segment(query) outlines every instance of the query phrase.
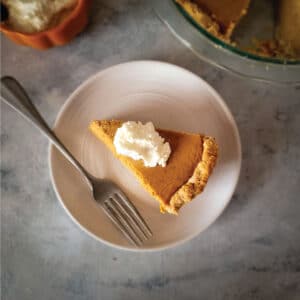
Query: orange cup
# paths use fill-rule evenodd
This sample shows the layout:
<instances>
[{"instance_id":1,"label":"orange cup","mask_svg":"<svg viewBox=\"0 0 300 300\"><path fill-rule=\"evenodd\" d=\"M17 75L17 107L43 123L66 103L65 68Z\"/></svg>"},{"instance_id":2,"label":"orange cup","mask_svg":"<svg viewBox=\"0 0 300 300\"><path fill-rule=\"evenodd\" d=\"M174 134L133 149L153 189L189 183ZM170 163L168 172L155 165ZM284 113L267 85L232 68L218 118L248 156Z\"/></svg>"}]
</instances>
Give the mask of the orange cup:
<instances>
[{"instance_id":1,"label":"orange cup","mask_svg":"<svg viewBox=\"0 0 300 300\"><path fill-rule=\"evenodd\" d=\"M71 13L58 25L48 30L32 34L27 34L14 31L4 24L0 24L0 31L4 33L7 37L16 43L22 45L28 46L37 49L42 50L57 46L67 44L71 40L79 33L84 29L88 22L89 9L93 0L78 0L78 2Z\"/></svg>"}]
</instances>

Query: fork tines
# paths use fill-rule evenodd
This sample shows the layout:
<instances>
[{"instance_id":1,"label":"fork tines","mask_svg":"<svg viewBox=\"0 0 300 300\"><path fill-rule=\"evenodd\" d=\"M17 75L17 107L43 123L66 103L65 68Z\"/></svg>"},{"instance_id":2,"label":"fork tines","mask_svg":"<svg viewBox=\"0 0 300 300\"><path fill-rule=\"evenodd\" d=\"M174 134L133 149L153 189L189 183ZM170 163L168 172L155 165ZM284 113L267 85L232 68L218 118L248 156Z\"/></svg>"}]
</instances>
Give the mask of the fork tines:
<instances>
[{"instance_id":1,"label":"fork tines","mask_svg":"<svg viewBox=\"0 0 300 300\"><path fill-rule=\"evenodd\" d=\"M121 193L115 193L108 199L104 201L104 208L106 212L110 218L114 223L121 231L134 245L138 246L142 246L142 244L152 236L152 232L140 214L134 206L128 199L126 196Z\"/></svg>"}]
</instances>

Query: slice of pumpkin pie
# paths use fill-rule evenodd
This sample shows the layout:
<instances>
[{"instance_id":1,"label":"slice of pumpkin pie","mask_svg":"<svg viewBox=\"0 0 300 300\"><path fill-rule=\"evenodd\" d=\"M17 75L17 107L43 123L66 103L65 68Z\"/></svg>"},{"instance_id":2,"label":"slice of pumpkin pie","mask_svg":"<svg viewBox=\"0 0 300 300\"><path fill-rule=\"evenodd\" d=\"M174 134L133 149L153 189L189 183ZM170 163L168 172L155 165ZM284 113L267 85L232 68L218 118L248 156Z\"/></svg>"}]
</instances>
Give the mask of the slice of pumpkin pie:
<instances>
[{"instance_id":1,"label":"slice of pumpkin pie","mask_svg":"<svg viewBox=\"0 0 300 300\"><path fill-rule=\"evenodd\" d=\"M234 29L242 18L247 12L251 0L175 0L199 25L203 27L209 32L215 36L226 42L230 42L230 39Z\"/></svg>"},{"instance_id":2,"label":"slice of pumpkin pie","mask_svg":"<svg viewBox=\"0 0 300 300\"><path fill-rule=\"evenodd\" d=\"M205 135L159 129L155 130L152 123L143 124L139 122L126 122L118 120L102 120L100 121L92 121L89 127L92 133L108 147L112 152L137 178L141 184L153 197L159 201L161 212L167 212L173 214L177 214L181 206L186 203L191 201L195 196L203 191L216 163L218 152L218 148L214 138Z\"/></svg>"}]
</instances>

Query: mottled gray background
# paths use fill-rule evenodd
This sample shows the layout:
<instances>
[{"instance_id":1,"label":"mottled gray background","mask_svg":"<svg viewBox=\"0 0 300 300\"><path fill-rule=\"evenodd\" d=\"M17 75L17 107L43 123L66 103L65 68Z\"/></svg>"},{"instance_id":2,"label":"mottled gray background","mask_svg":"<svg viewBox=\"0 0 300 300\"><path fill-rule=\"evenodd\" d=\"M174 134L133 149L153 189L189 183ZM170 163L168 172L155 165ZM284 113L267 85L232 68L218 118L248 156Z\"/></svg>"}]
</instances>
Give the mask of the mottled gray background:
<instances>
[{"instance_id":1,"label":"mottled gray background","mask_svg":"<svg viewBox=\"0 0 300 300\"><path fill-rule=\"evenodd\" d=\"M240 182L230 205L214 225L192 241L173 249L161 252L143 254L129 253L112 249L93 240L77 228L59 205L50 182L47 160L48 142L30 125L1 103L1 159L2 191L1 224L2 300L53 299L209 299L300 299L300 146L300 89L293 87L279 87L237 78L200 61L173 37L151 11L151 1L107 0L95 2L90 24L85 33L67 46L42 52L17 46L2 38L2 74L14 75L25 85L37 106L52 125L57 113L69 94L85 79L99 70L117 63L140 59L153 59L167 61L189 69L207 80L225 99L237 120L243 144L243 164Z\"/></svg>"}]
</instances>

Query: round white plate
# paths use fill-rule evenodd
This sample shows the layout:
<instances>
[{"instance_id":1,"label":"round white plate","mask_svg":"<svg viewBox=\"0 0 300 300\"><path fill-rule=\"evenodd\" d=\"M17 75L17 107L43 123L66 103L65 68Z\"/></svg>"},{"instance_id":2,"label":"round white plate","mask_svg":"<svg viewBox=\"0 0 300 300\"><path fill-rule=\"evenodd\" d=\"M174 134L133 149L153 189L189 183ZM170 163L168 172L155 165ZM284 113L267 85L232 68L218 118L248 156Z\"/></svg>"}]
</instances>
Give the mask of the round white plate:
<instances>
[{"instance_id":1,"label":"round white plate","mask_svg":"<svg viewBox=\"0 0 300 300\"><path fill-rule=\"evenodd\" d=\"M70 97L62 108L56 120L55 131L66 146L90 173L100 178L109 178L118 184L141 212L154 233L153 237L141 248L137 249L128 243L92 199L87 187L76 171L52 145L50 151L50 165L53 184L58 197L64 208L75 222L86 232L98 240L116 247L137 250L152 250L170 247L193 238L214 222L230 201L239 177L241 162L241 144L235 121L223 100L207 83L187 70L166 63L149 61L137 61L114 66L100 72L82 84ZM151 121L158 127L177 130L204 133L215 137L219 146L219 156L217 165L203 193L181 209L178 216L160 213L158 203L142 188L134 177L112 154L108 149L88 131L89 122L96 119L114 119Z\"/></svg>"}]
</instances>

